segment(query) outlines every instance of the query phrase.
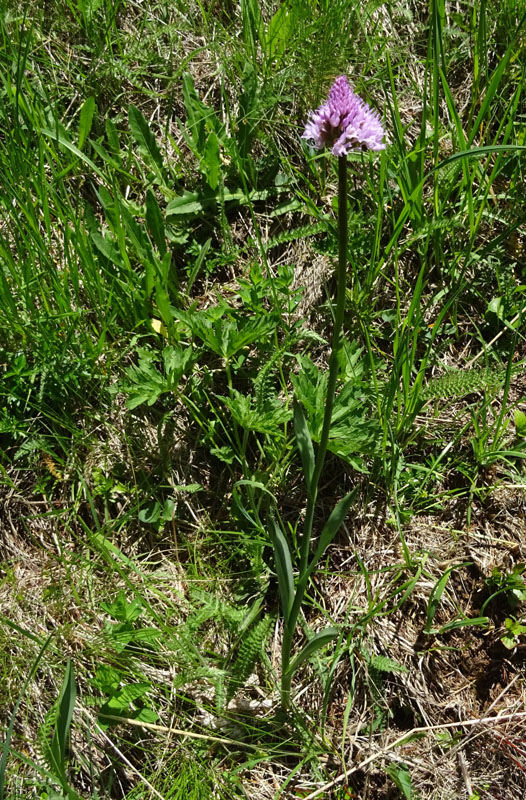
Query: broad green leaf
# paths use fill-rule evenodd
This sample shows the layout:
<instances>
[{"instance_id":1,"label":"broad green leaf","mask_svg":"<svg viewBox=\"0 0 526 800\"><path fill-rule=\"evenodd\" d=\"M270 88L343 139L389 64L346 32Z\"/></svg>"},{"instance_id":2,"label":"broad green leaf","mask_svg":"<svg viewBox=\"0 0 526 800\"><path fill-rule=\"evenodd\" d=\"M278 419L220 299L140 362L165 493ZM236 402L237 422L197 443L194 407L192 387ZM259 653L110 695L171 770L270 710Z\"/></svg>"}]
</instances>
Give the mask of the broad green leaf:
<instances>
[{"instance_id":1,"label":"broad green leaf","mask_svg":"<svg viewBox=\"0 0 526 800\"><path fill-rule=\"evenodd\" d=\"M122 172L122 166L118 160L106 150L106 148L99 142L90 139L90 145L93 149L105 163L109 165L113 168Z\"/></svg>"},{"instance_id":2,"label":"broad green leaf","mask_svg":"<svg viewBox=\"0 0 526 800\"><path fill-rule=\"evenodd\" d=\"M94 97L90 96L85 101L80 111L79 124L79 131L78 146L81 150L91 130L93 118L96 106Z\"/></svg>"},{"instance_id":3,"label":"broad green leaf","mask_svg":"<svg viewBox=\"0 0 526 800\"><path fill-rule=\"evenodd\" d=\"M285 51L291 33L292 11L291 7L289 3L284 2L271 19L268 25L268 31L266 39L266 43L269 54L279 61ZM292 8L296 8L293 3Z\"/></svg>"},{"instance_id":4,"label":"broad green leaf","mask_svg":"<svg viewBox=\"0 0 526 800\"><path fill-rule=\"evenodd\" d=\"M117 710L120 709L127 708L131 702L134 702L149 692L151 688L151 684L146 682L136 682L138 683L128 684L114 694L105 705L106 709L112 708Z\"/></svg>"},{"instance_id":5,"label":"broad green leaf","mask_svg":"<svg viewBox=\"0 0 526 800\"><path fill-rule=\"evenodd\" d=\"M190 215L203 214L204 208L201 195L196 192L191 192L185 191L184 194L174 199L167 205L166 212L167 217L174 215Z\"/></svg>"},{"instance_id":6,"label":"broad green leaf","mask_svg":"<svg viewBox=\"0 0 526 800\"><path fill-rule=\"evenodd\" d=\"M102 602L100 607L115 620L130 622L137 620L139 616L144 612L142 601L138 597L134 597L131 601L128 601L125 592L121 589L117 595L116 599L112 603Z\"/></svg>"},{"instance_id":7,"label":"broad green leaf","mask_svg":"<svg viewBox=\"0 0 526 800\"><path fill-rule=\"evenodd\" d=\"M339 501L331 513L322 531L313 557L307 572L307 576L311 575L317 563L331 542L341 526L357 493L357 487L352 490Z\"/></svg>"},{"instance_id":8,"label":"broad green leaf","mask_svg":"<svg viewBox=\"0 0 526 800\"><path fill-rule=\"evenodd\" d=\"M393 781L398 789L402 792L406 800L414 800L415 796L413 791L410 773L408 767L404 764L399 764L391 763L387 768L387 773Z\"/></svg>"},{"instance_id":9,"label":"broad green leaf","mask_svg":"<svg viewBox=\"0 0 526 800\"><path fill-rule=\"evenodd\" d=\"M514 419L516 431L517 436L522 437L526 437L526 414L518 409L514 409Z\"/></svg>"},{"instance_id":10,"label":"broad green leaf","mask_svg":"<svg viewBox=\"0 0 526 800\"><path fill-rule=\"evenodd\" d=\"M431 628L432 623L440 602L441 597L445 589L448 580L452 572L455 570L465 566L469 566L469 562L466 563L454 565L447 569L444 574L436 583L432 590L428 603L425 629L423 630L427 633L432 633ZM472 620L467 624L481 624Z\"/></svg>"},{"instance_id":11,"label":"broad green leaf","mask_svg":"<svg viewBox=\"0 0 526 800\"><path fill-rule=\"evenodd\" d=\"M330 627L318 632L303 648L290 665L289 674L294 673L296 669L317 651L338 637L340 632L338 628Z\"/></svg>"},{"instance_id":12,"label":"broad green leaf","mask_svg":"<svg viewBox=\"0 0 526 800\"><path fill-rule=\"evenodd\" d=\"M155 724L159 718L158 713L153 710L149 708L144 707L136 710L132 713L131 718L144 722L148 724Z\"/></svg>"},{"instance_id":13,"label":"broad green leaf","mask_svg":"<svg viewBox=\"0 0 526 800\"><path fill-rule=\"evenodd\" d=\"M314 451L310 434L302 407L297 400L294 400L294 426L297 444L301 458L303 467L303 471L308 493L312 493L312 482L315 466L315 460Z\"/></svg>"},{"instance_id":14,"label":"broad green leaf","mask_svg":"<svg viewBox=\"0 0 526 800\"><path fill-rule=\"evenodd\" d=\"M131 104L129 108L128 115L129 126L141 153L147 160L151 166L156 168L160 172L163 168L162 156L155 139L146 120L141 112L135 105Z\"/></svg>"},{"instance_id":15,"label":"broad green leaf","mask_svg":"<svg viewBox=\"0 0 526 800\"><path fill-rule=\"evenodd\" d=\"M164 223L157 200L154 194L149 188L146 195L146 220L149 231L162 257L164 257L166 250L166 241Z\"/></svg>"},{"instance_id":16,"label":"broad green leaf","mask_svg":"<svg viewBox=\"0 0 526 800\"><path fill-rule=\"evenodd\" d=\"M220 130L221 125L214 111L203 103L200 99L195 89L192 77L189 73L184 73L182 81L182 88L183 98L187 115L187 128L189 129L191 140L186 140L200 159L204 156L205 140L207 129Z\"/></svg>"},{"instance_id":17,"label":"broad green leaf","mask_svg":"<svg viewBox=\"0 0 526 800\"><path fill-rule=\"evenodd\" d=\"M203 160L202 164L206 175L207 181L211 189L215 191L218 187L221 164L219 141L216 134L213 130L209 135L205 144Z\"/></svg>"},{"instance_id":18,"label":"broad green leaf","mask_svg":"<svg viewBox=\"0 0 526 800\"><path fill-rule=\"evenodd\" d=\"M291 558L289 547L284 535L276 521L273 517L269 517L269 533L273 545L282 609L283 616L286 624L292 609L294 590L294 582Z\"/></svg>"}]
</instances>

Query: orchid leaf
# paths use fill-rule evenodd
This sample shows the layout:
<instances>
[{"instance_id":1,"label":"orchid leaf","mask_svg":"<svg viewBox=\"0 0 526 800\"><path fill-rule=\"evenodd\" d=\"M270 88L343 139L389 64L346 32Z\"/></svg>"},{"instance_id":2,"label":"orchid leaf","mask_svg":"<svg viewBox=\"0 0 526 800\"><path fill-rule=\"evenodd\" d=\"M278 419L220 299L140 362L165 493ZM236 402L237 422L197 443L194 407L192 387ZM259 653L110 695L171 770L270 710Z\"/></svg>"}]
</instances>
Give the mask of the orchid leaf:
<instances>
[{"instance_id":1,"label":"orchid leaf","mask_svg":"<svg viewBox=\"0 0 526 800\"><path fill-rule=\"evenodd\" d=\"M283 533L275 519L272 517L269 518L269 533L273 544L277 576L283 615L286 622L289 618L292 608L294 592L294 582L292 564L289 546Z\"/></svg>"},{"instance_id":2,"label":"orchid leaf","mask_svg":"<svg viewBox=\"0 0 526 800\"><path fill-rule=\"evenodd\" d=\"M297 668L309 658L317 651L335 639L340 633L339 629L333 627L329 627L318 632L314 636L303 648L290 665L288 672L291 674L295 672Z\"/></svg>"}]
</instances>

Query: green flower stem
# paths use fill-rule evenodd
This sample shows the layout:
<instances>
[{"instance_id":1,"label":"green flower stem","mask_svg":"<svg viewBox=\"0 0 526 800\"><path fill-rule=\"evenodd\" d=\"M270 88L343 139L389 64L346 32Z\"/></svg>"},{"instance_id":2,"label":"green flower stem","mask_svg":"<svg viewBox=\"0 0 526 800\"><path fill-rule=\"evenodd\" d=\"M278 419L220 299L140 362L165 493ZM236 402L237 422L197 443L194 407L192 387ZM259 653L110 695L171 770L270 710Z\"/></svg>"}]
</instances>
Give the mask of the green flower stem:
<instances>
[{"instance_id":1,"label":"green flower stem","mask_svg":"<svg viewBox=\"0 0 526 800\"><path fill-rule=\"evenodd\" d=\"M347 264L348 222L347 203L347 160L345 155L338 158L338 224L339 254L336 278L337 282L336 308L333 331L331 352L329 362L329 373L323 425L311 483L309 488L306 515L300 547L300 558L299 577L291 611L283 626L281 700L284 709L288 708L290 701L290 692L291 680L290 665L293 634L296 628L297 621L308 583L308 565L315 506L318 494L319 483L327 451L339 368L338 354L341 348L345 303Z\"/></svg>"}]
</instances>

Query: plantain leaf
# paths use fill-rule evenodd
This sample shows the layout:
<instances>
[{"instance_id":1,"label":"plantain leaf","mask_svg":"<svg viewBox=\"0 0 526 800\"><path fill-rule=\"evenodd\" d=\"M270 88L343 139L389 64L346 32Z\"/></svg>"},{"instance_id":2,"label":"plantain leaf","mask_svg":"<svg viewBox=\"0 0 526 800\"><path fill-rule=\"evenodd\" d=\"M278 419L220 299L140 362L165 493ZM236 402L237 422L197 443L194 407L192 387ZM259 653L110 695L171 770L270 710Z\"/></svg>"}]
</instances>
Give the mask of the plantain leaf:
<instances>
[{"instance_id":1,"label":"plantain leaf","mask_svg":"<svg viewBox=\"0 0 526 800\"><path fill-rule=\"evenodd\" d=\"M276 521L273 517L269 517L269 533L273 544L277 576L283 615L286 624L289 618L292 608L294 593L294 582L291 558L289 547L284 535Z\"/></svg>"},{"instance_id":2,"label":"plantain leaf","mask_svg":"<svg viewBox=\"0 0 526 800\"><path fill-rule=\"evenodd\" d=\"M334 640L338 636L340 631L334 627L330 627L318 632L303 648L290 665L288 672L289 676L305 661L312 656L315 652Z\"/></svg>"},{"instance_id":3,"label":"plantain leaf","mask_svg":"<svg viewBox=\"0 0 526 800\"><path fill-rule=\"evenodd\" d=\"M302 462L304 475L308 493L310 495L312 491L312 482L315 466L315 457L311 438L303 410L299 402L295 398L294 403L294 426L297 444L300 454Z\"/></svg>"},{"instance_id":4,"label":"plantain leaf","mask_svg":"<svg viewBox=\"0 0 526 800\"><path fill-rule=\"evenodd\" d=\"M196 192L185 191L182 195L175 198L168 203L166 210L166 216L177 215L201 215L204 210L204 205L202 201L202 195Z\"/></svg>"}]
</instances>

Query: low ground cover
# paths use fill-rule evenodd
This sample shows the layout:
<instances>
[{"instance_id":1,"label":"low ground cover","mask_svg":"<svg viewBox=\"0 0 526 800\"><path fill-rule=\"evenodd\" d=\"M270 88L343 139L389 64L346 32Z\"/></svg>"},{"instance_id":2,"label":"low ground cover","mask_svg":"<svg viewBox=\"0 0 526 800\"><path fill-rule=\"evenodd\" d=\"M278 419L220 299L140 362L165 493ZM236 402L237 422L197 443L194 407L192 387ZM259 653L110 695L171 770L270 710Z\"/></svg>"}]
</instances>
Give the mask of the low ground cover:
<instances>
[{"instance_id":1,"label":"low ground cover","mask_svg":"<svg viewBox=\"0 0 526 800\"><path fill-rule=\"evenodd\" d=\"M525 472L526 447L524 122L525 16L520 0L461 2L222 2L70 0L49 4L4 2L1 15L0 196L0 670L0 798L310 798L519 800L526 790L524 655L526 651ZM308 117L341 73L381 118L387 146L381 153L349 153L345 305L335 405L312 525L312 556L334 507L348 495L350 508L309 576L293 642L293 656L324 628L335 631L322 648L310 648L293 676L289 706L281 694L284 570L270 520L275 519L289 550L293 590L301 581L307 439L316 453L323 434L338 252L338 161L301 138Z\"/></svg>"}]
</instances>

